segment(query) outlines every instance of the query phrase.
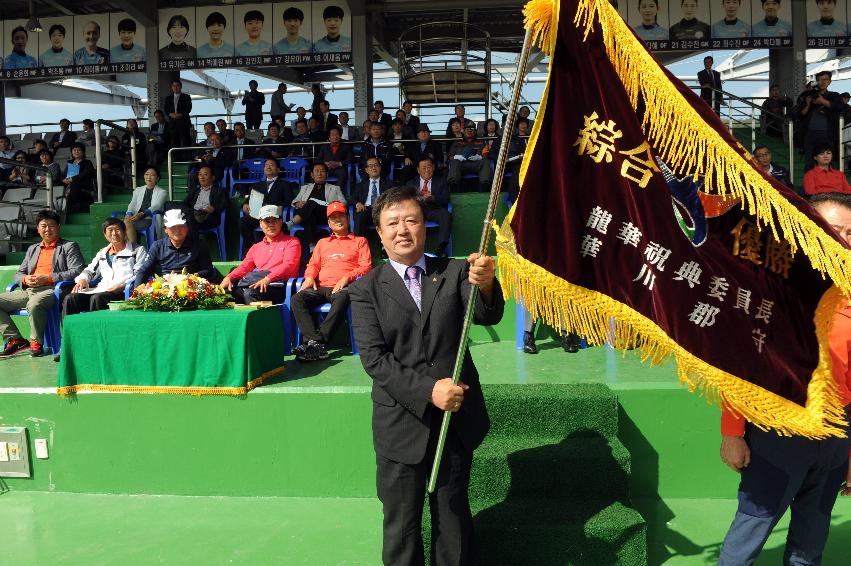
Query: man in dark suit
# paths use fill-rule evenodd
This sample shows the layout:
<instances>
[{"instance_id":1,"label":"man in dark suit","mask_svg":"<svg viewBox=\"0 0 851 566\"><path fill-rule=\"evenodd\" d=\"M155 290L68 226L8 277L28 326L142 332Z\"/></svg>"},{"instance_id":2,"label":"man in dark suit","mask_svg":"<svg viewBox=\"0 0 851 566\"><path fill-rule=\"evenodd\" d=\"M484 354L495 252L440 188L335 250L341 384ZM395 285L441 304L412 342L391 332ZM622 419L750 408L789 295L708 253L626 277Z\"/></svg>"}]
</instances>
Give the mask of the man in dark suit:
<instances>
[{"instance_id":1,"label":"man in dark suit","mask_svg":"<svg viewBox=\"0 0 851 566\"><path fill-rule=\"evenodd\" d=\"M417 165L417 176L409 181L406 186L414 189L424 200L425 214L426 220L436 222L438 226L438 245L436 251L438 256L443 257L447 256L447 248L451 234L452 216L448 208L450 201L450 188L443 176L435 175L435 163L429 158L423 158Z\"/></svg>"},{"instance_id":2,"label":"man in dark suit","mask_svg":"<svg viewBox=\"0 0 851 566\"><path fill-rule=\"evenodd\" d=\"M50 146L53 152L60 148L70 148L76 140L76 134L69 129L71 124L68 119L62 118L59 123L60 131L53 134L50 141Z\"/></svg>"},{"instance_id":3,"label":"man in dark suit","mask_svg":"<svg viewBox=\"0 0 851 566\"><path fill-rule=\"evenodd\" d=\"M328 175L336 179L335 184L339 185L348 195L348 170L353 158L352 151L352 146L342 143L340 127L335 125L328 133L328 145L319 146L317 156L315 160L316 163L324 163L328 169Z\"/></svg>"},{"instance_id":4,"label":"man in dark suit","mask_svg":"<svg viewBox=\"0 0 851 566\"><path fill-rule=\"evenodd\" d=\"M704 69L698 72L697 78L701 88L700 94L701 98L715 110L716 114L720 114L720 108L722 99L722 95L720 91L722 87L720 73L712 68L714 60L711 56L704 57Z\"/></svg>"},{"instance_id":5,"label":"man in dark suit","mask_svg":"<svg viewBox=\"0 0 851 566\"><path fill-rule=\"evenodd\" d=\"M258 148L247 147L243 148L242 145L254 145L254 142L250 139L246 137L246 126L241 122L236 122L233 129L234 133L234 138L230 146L235 161L241 161L253 158Z\"/></svg>"},{"instance_id":6,"label":"man in dark suit","mask_svg":"<svg viewBox=\"0 0 851 566\"><path fill-rule=\"evenodd\" d=\"M251 205L252 199L262 199L261 203L255 207L255 213L259 213L260 206L275 205L281 209L291 206L292 200L299 188L297 183L287 181L278 177L280 171L277 159L269 158L264 162L264 171L265 179L253 185L249 194L244 200L242 208L243 213L239 223L240 233L243 239L243 248L246 252L255 242L255 230L259 225L259 219L251 216Z\"/></svg>"},{"instance_id":7,"label":"man in dark suit","mask_svg":"<svg viewBox=\"0 0 851 566\"><path fill-rule=\"evenodd\" d=\"M366 177L359 183L355 185L353 192L355 207L353 221L353 233L357 236L365 236L367 228L372 224L372 208L380 195L390 188L390 180L381 175L381 164L379 158L371 157L366 161Z\"/></svg>"},{"instance_id":8,"label":"man in dark suit","mask_svg":"<svg viewBox=\"0 0 851 566\"><path fill-rule=\"evenodd\" d=\"M320 113L311 117L316 119L318 124L319 129L325 132L329 132L333 128L338 125L338 116L330 112L330 105L327 100L322 100L319 104Z\"/></svg>"},{"instance_id":9,"label":"man in dark suit","mask_svg":"<svg viewBox=\"0 0 851 566\"><path fill-rule=\"evenodd\" d=\"M384 112L385 105L382 100L376 100L374 103L374 109L378 115L377 123L378 121L383 127L383 131L385 134L389 132L391 128L391 123L393 119L389 114Z\"/></svg>"},{"instance_id":10,"label":"man in dark suit","mask_svg":"<svg viewBox=\"0 0 851 566\"><path fill-rule=\"evenodd\" d=\"M420 124L417 128L416 137L418 141L410 144L410 156L411 160L414 164L418 164L422 159L428 157L436 164L443 164L444 156L441 145L430 138L430 130L428 124Z\"/></svg>"},{"instance_id":11,"label":"man in dark suit","mask_svg":"<svg viewBox=\"0 0 851 566\"><path fill-rule=\"evenodd\" d=\"M403 104L401 109L404 111L406 116L405 121L405 125L411 129L416 132L420 124L420 120L417 116L412 114L413 104L409 101L405 101Z\"/></svg>"},{"instance_id":12,"label":"man in dark suit","mask_svg":"<svg viewBox=\"0 0 851 566\"><path fill-rule=\"evenodd\" d=\"M223 147L221 137L216 131L210 135L209 141L212 145L196 158L201 164L209 166L213 172L218 184L223 186L226 169L232 166L234 161L234 155L230 149ZM193 172L189 181L189 188L194 188L198 186L197 172Z\"/></svg>"},{"instance_id":13,"label":"man in dark suit","mask_svg":"<svg viewBox=\"0 0 851 566\"><path fill-rule=\"evenodd\" d=\"M784 167L778 164L772 163L772 154L768 147L764 145L758 145L753 151L753 155L758 165L769 175L775 178L789 188L794 188L791 180L789 171Z\"/></svg>"},{"instance_id":14,"label":"man in dark suit","mask_svg":"<svg viewBox=\"0 0 851 566\"><path fill-rule=\"evenodd\" d=\"M169 129L169 136L173 147L187 147L192 145L190 133L191 123L190 115L192 108L192 102L190 96L182 92L182 82L178 79L174 79L171 84L172 94L165 97L163 101L163 107L168 119Z\"/></svg>"},{"instance_id":15,"label":"man in dark suit","mask_svg":"<svg viewBox=\"0 0 851 566\"><path fill-rule=\"evenodd\" d=\"M446 441L435 492L429 496L432 530L431 564L435 566L475 564L476 554L468 491L473 450L481 444L490 426L477 372L466 346L460 384L454 385L450 376L459 346L462 324L472 285L480 287L474 308L474 323L493 326L502 318L504 302L491 257L471 255L467 261L425 258L423 251L426 237L422 202L410 188L393 188L383 194L373 208L379 235L390 261L349 286L355 335L363 366L372 379L373 435L377 466L377 491L384 508L382 561L386 565L424 565L421 520L426 485L433 462L443 411L454 412Z\"/></svg>"}]
</instances>

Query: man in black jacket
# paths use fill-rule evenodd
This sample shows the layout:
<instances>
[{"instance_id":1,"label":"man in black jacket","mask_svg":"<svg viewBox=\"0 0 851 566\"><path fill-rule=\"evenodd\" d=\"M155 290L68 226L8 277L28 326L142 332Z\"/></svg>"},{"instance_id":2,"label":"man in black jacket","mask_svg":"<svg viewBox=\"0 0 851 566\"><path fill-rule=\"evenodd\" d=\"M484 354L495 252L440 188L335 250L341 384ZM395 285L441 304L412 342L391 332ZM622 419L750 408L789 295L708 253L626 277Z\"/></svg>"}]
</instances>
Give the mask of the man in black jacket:
<instances>
[{"instance_id":1,"label":"man in black jacket","mask_svg":"<svg viewBox=\"0 0 851 566\"><path fill-rule=\"evenodd\" d=\"M815 163L813 156L818 148L826 146L833 148L833 155L838 158L840 154L837 147L838 139L839 117L845 105L839 94L828 90L832 80L832 73L828 71L822 71L816 74L816 88L802 95L803 105L799 112L801 117L800 123L803 137L803 146L805 163L804 171L809 171Z\"/></svg>"},{"instance_id":2,"label":"man in black jacket","mask_svg":"<svg viewBox=\"0 0 851 566\"><path fill-rule=\"evenodd\" d=\"M372 208L380 195L390 188L390 180L381 175L381 164L378 158L372 157L367 160L366 167L366 177L362 179L360 183L356 184L353 191L355 206L353 221L353 233L357 236L365 236L367 228L372 224Z\"/></svg>"},{"instance_id":3,"label":"man in black jacket","mask_svg":"<svg viewBox=\"0 0 851 566\"><path fill-rule=\"evenodd\" d=\"M59 121L60 131L53 134L50 141L50 145L54 153L60 148L70 148L76 140L76 134L69 129L71 124L69 120L64 118Z\"/></svg>"},{"instance_id":4,"label":"man in black jacket","mask_svg":"<svg viewBox=\"0 0 851 566\"><path fill-rule=\"evenodd\" d=\"M372 379L373 435L377 466L377 491L384 508L382 561L386 566L424 564L421 521L426 484L433 462L443 411L453 411L434 494L429 495L432 531L432 565L439 566L476 563L476 552L468 493L473 450L481 444L490 426L478 374L465 344L460 384L453 384L451 376L472 284L480 288L474 307L474 323L492 325L500 322L505 306L491 257L471 255L467 260L435 259L424 257L425 219L422 203L412 189L394 188L381 195L373 210L379 235L390 260L349 286L355 334L363 367Z\"/></svg>"},{"instance_id":5,"label":"man in black jacket","mask_svg":"<svg viewBox=\"0 0 851 566\"><path fill-rule=\"evenodd\" d=\"M418 141L410 144L410 156L411 160L414 164L418 164L424 158L429 158L436 164L442 164L444 160L444 156L441 144L435 141L430 138L430 130L428 124L420 124L417 128L416 137Z\"/></svg>"},{"instance_id":6,"label":"man in black jacket","mask_svg":"<svg viewBox=\"0 0 851 566\"><path fill-rule=\"evenodd\" d=\"M269 158L265 161L264 166L265 179L252 186L249 194L243 201L242 210L243 214L239 222L240 233L243 241L243 250L247 251L255 242L255 230L259 225L259 219L251 215L253 208L257 214L261 206L274 205L281 209L291 206L292 201L299 188L298 184L284 180L278 177L280 171L277 160Z\"/></svg>"},{"instance_id":7,"label":"man in black jacket","mask_svg":"<svg viewBox=\"0 0 851 566\"><path fill-rule=\"evenodd\" d=\"M163 107L168 119L169 131L169 137L173 147L187 147L192 145L190 132L191 122L190 114L192 109L192 103L191 98L188 94L182 93L182 82L178 79L174 79L171 84L172 94L166 96L163 100Z\"/></svg>"},{"instance_id":8,"label":"man in black jacket","mask_svg":"<svg viewBox=\"0 0 851 566\"><path fill-rule=\"evenodd\" d=\"M716 114L720 114L720 108L722 99L722 95L720 91L722 87L720 73L712 68L714 60L711 56L704 57L704 69L698 72L697 78L701 88L700 95L703 100L713 108Z\"/></svg>"},{"instance_id":9,"label":"man in black jacket","mask_svg":"<svg viewBox=\"0 0 851 566\"><path fill-rule=\"evenodd\" d=\"M448 184L442 176L435 175L435 164L430 158L423 158L417 165L418 175L409 181L406 186L414 189L424 202L424 212L426 220L436 222L438 226L438 244L436 252L439 257L446 257L452 226L452 216L448 208L450 201L450 189Z\"/></svg>"},{"instance_id":10,"label":"man in black jacket","mask_svg":"<svg viewBox=\"0 0 851 566\"><path fill-rule=\"evenodd\" d=\"M758 163L768 175L772 176L791 189L793 187L789 172L786 168L772 162L772 153L766 146L760 145L755 148L753 152L754 157Z\"/></svg>"}]
</instances>

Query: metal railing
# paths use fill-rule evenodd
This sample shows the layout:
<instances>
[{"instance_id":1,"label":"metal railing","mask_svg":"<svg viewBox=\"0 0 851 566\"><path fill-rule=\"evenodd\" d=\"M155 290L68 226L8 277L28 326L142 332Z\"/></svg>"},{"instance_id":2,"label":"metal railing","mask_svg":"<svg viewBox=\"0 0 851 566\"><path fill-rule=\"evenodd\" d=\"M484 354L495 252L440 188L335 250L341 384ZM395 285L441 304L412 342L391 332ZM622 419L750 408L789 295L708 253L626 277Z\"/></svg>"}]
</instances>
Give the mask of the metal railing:
<instances>
[{"instance_id":1,"label":"metal railing","mask_svg":"<svg viewBox=\"0 0 851 566\"><path fill-rule=\"evenodd\" d=\"M53 210L54 206L53 197L53 192L54 182L53 175L47 167L26 163L22 163L17 161L4 158L0 158L0 163L10 165L17 167L22 167L44 173L45 179L45 185L44 189L34 183L31 187L36 190L46 190L46 203L49 210Z\"/></svg>"},{"instance_id":2,"label":"metal railing","mask_svg":"<svg viewBox=\"0 0 851 566\"><path fill-rule=\"evenodd\" d=\"M102 119L98 119L95 123L94 134L95 132L95 147L97 195L97 203L103 203L103 179L102 156L103 148L101 126L105 124L116 130L122 131L126 133L130 133L130 154L131 178L134 183L137 178L137 163L138 159L136 149L136 138L135 133L125 127L119 125L114 122Z\"/></svg>"}]
</instances>

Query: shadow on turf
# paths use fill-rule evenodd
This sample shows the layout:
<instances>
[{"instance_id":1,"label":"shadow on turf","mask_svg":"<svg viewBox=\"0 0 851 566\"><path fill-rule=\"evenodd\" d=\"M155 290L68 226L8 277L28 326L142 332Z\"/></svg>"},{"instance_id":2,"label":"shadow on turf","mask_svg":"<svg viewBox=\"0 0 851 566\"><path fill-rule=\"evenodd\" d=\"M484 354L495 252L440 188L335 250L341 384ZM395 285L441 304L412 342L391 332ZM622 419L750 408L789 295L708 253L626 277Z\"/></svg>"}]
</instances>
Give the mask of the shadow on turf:
<instances>
[{"instance_id":1,"label":"shadow on turf","mask_svg":"<svg viewBox=\"0 0 851 566\"><path fill-rule=\"evenodd\" d=\"M644 548L639 549L640 556L630 558L618 553L642 525L626 525L622 531L602 536L592 534L604 521L592 519L618 502L629 506L627 491L628 477L613 456L608 441L596 431L581 430L572 434L559 444L551 444L517 451L506 455L511 479L509 491L505 500L481 511L474 517L480 563L491 566L510 565L560 566L564 564L595 566L619 563L643 563ZM577 467L575 457L569 462L565 457L565 443L581 437L588 452L597 455L593 465ZM553 496L540 490L546 477L560 479L559 491L565 496Z\"/></svg>"}]
</instances>

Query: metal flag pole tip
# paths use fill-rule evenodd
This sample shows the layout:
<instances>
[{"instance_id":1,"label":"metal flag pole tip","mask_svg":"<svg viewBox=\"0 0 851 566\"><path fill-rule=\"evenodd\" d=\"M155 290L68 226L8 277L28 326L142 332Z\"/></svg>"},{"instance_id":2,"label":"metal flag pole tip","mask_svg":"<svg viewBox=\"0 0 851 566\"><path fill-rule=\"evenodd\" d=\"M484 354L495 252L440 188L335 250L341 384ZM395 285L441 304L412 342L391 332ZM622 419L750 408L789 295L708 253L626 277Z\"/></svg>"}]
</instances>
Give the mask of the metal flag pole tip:
<instances>
[{"instance_id":1,"label":"metal flag pole tip","mask_svg":"<svg viewBox=\"0 0 851 566\"><path fill-rule=\"evenodd\" d=\"M525 78L527 64L532 45L532 31L527 29L525 35L516 77L500 145L500 149L495 167L491 192L478 251L479 256L485 255L489 242L491 227L502 186L511 136L513 133L522 84ZM472 286L465 314L459 346L456 356L452 378L455 385L459 383L471 323L479 287ZM452 413L445 410L443 417L431 473L427 486L427 493L434 493Z\"/></svg>"}]
</instances>

